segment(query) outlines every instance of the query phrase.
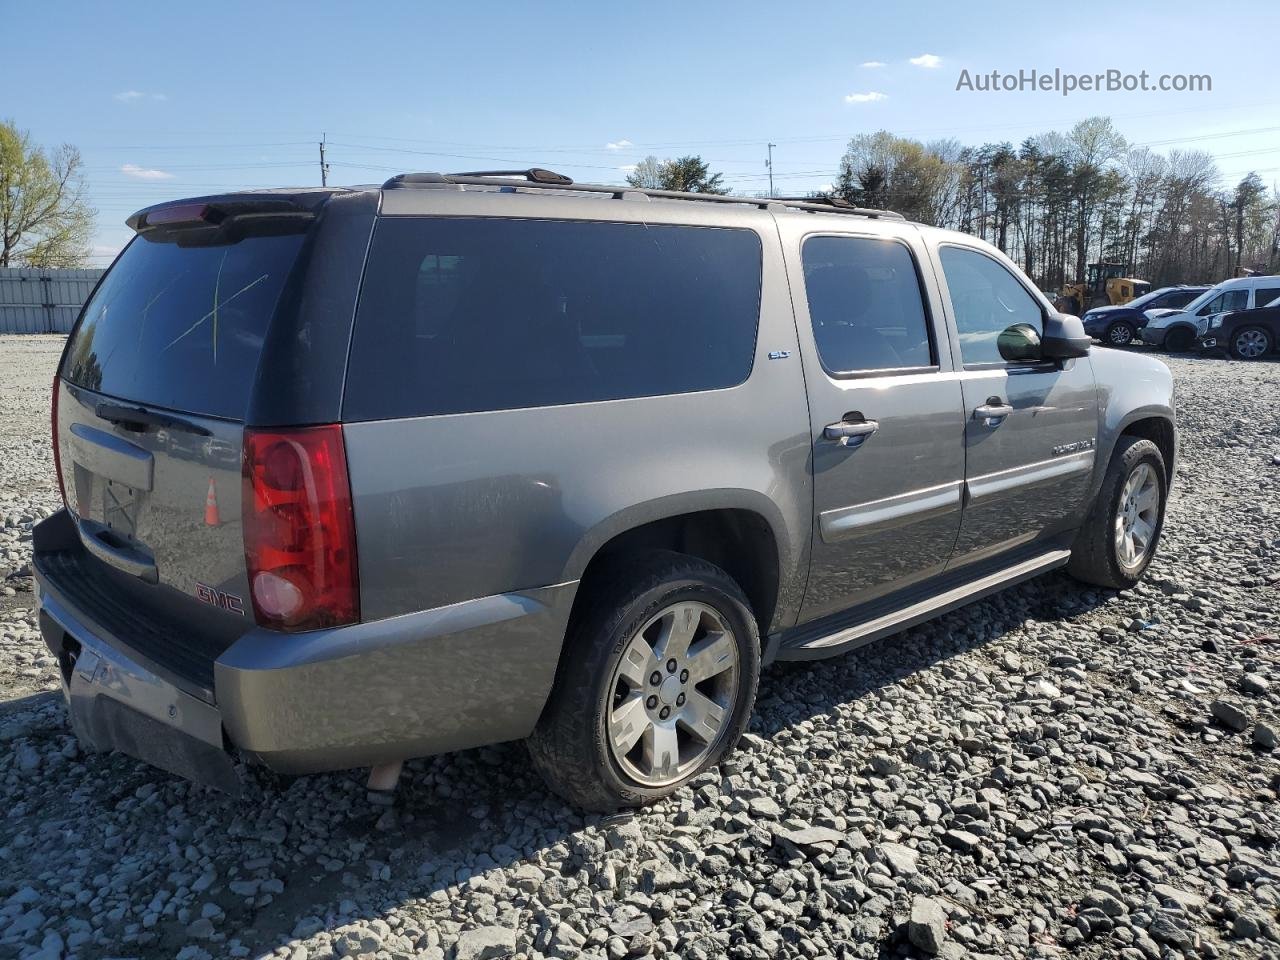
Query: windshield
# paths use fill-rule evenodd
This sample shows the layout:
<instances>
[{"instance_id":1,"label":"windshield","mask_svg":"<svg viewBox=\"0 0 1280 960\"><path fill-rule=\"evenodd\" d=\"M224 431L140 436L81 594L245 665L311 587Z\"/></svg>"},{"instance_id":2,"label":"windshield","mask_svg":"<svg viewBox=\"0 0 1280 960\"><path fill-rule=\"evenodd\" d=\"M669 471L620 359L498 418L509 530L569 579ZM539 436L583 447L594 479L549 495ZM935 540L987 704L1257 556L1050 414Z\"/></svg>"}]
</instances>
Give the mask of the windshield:
<instances>
[{"instance_id":1,"label":"windshield","mask_svg":"<svg viewBox=\"0 0 1280 960\"><path fill-rule=\"evenodd\" d=\"M135 238L113 266L91 298L68 346L63 376L76 385L120 398L203 415L243 420L264 338L282 289L303 241L302 234L247 237L232 244L193 246Z\"/></svg>"}]
</instances>

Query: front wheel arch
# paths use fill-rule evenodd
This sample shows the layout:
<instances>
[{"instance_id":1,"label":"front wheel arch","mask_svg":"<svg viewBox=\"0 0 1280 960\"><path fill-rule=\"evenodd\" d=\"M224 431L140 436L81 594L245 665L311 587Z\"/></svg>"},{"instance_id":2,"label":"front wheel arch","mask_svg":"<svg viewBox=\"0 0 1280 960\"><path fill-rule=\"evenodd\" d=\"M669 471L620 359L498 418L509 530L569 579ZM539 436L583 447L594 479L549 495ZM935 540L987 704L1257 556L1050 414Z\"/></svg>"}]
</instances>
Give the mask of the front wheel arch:
<instances>
[{"instance_id":1,"label":"front wheel arch","mask_svg":"<svg viewBox=\"0 0 1280 960\"><path fill-rule=\"evenodd\" d=\"M1073 545L1067 569L1074 578L1093 585L1122 590L1131 588L1141 579L1155 554L1161 536L1168 500L1168 469L1156 442L1130 433L1120 438L1107 465L1102 484L1090 505L1088 513ZM1153 480L1158 491L1157 514L1145 553L1136 565L1126 566L1117 552L1119 510L1126 498L1125 485L1133 470L1145 464L1154 470Z\"/></svg>"},{"instance_id":2,"label":"front wheel arch","mask_svg":"<svg viewBox=\"0 0 1280 960\"><path fill-rule=\"evenodd\" d=\"M1168 329L1165 339L1165 347L1168 352L1180 353L1189 351L1194 344L1196 332L1194 327L1186 324L1177 324Z\"/></svg>"}]
</instances>

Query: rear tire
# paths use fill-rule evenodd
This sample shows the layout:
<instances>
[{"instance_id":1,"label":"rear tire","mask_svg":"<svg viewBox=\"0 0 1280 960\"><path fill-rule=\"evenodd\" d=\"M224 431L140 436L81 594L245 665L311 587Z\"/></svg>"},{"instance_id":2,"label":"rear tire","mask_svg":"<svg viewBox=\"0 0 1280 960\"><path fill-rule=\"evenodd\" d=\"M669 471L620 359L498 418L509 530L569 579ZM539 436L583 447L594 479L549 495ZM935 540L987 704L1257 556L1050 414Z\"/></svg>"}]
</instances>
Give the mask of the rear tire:
<instances>
[{"instance_id":1,"label":"rear tire","mask_svg":"<svg viewBox=\"0 0 1280 960\"><path fill-rule=\"evenodd\" d=\"M1180 353L1190 351L1193 345L1194 333L1190 328L1183 326L1171 328L1166 336L1165 347L1170 353Z\"/></svg>"},{"instance_id":2,"label":"rear tire","mask_svg":"<svg viewBox=\"0 0 1280 960\"><path fill-rule=\"evenodd\" d=\"M642 805L665 797L715 765L735 746L747 724L754 702L760 667L760 638L750 606L736 582L718 567L694 557L669 551L654 551L615 567L580 588L588 591L571 624L551 698L527 743L534 765L551 789L576 807L597 812Z\"/></svg>"},{"instance_id":3,"label":"rear tire","mask_svg":"<svg viewBox=\"0 0 1280 960\"><path fill-rule=\"evenodd\" d=\"M1067 570L1073 577L1088 583L1116 589L1130 589L1140 580L1156 550L1162 529L1167 497L1167 474L1162 454L1154 441L1124 435L1118 442L1097 497L1073 546Z\"/></svg>"},{"instance_id":4,"label":"rear tire","mask_svg":"<svg viewBox=\"0 0 1280 960\"><path fill-rule=\"evenodd\" d=\"M1252 360L1261 359L1271 353L1275 346L1271 334L1265 328L1254 326L1240 328L1233 332L1229 348L1230 355L1237 359Z\"/></svg>"},{"instance_id":5,"label":"rear tire","mask_svg":"<svg viewBox=\"0 0 1280 960\"><path fill-rule=\"evenodd\" d=\"M1132 345L1136 336L1136 332L1133 326L1125 321L1117 321L1106 330L1106 340L1109 345L1122 347Z\"/></svg>"}]
</instances>

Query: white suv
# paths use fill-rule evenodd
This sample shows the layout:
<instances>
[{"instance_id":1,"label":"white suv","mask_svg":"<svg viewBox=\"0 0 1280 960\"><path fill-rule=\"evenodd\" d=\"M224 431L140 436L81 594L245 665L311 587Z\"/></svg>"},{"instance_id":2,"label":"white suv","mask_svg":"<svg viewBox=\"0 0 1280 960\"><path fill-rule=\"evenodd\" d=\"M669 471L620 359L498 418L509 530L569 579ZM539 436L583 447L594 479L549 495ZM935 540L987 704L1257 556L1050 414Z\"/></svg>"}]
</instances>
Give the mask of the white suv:
<instances>
[{"instance_id":1,"label":"white suv","mask_svg":"<svg viewBox=\"0 0 1280 960\"><path fill-rule=\"evenodd\" d=\"M1171 352L1184 352L1192 349L1200 336L1206 332L1212 315L1264 306L1280 298L1280 276L1254 276L1229 279L1209 289L1181 309L1155 309L1146 311L1147 323L1139 332L1140 339L1148 345L1165 348Z\"/></svg>"}]
</instances>

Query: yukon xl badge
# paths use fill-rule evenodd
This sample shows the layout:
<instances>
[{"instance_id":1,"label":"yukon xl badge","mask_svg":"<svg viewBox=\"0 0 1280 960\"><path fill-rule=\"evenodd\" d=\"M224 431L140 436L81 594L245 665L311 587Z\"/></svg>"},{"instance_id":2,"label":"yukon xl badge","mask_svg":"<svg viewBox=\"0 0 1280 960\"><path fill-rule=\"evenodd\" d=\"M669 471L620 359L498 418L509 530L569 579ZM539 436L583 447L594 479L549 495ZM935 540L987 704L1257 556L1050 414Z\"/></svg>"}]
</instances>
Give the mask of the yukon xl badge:
<instances>
[{"instance_id":1,"label":"yukon xl badge","mask_svg":"<svg viewBox=\"0 0 1280 960\"><path fill-rule=\"evenodd\" d=\"M244 616L243 601L241 597L221 591L197 581L196 586L196 596L201 602Z\"/></svg>"},{"instance_id":2,"label":"yukon xl badge","mask_svg":"<svg viewBox=\"0 0 1280 960\"><path fill-rule=\"evenodd\" d=\"M1095 438L1088 439L1060 445L1053 447L1052 452L1053 456L1059 456L1093 449L1095 445Z\"/></svg>"}]
</instances>

